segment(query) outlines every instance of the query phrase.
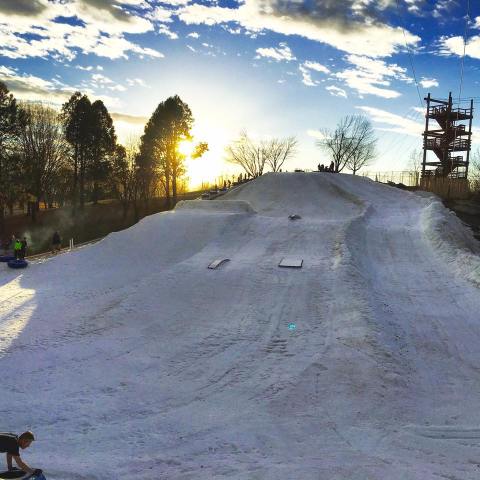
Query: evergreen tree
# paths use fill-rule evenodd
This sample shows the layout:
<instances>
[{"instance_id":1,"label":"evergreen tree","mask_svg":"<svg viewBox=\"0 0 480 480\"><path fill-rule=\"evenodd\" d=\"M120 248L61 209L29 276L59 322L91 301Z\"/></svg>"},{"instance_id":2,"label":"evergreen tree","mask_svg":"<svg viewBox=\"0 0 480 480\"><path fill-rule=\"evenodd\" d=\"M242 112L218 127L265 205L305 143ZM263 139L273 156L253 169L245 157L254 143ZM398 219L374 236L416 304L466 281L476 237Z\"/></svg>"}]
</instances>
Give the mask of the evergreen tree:
<instances>
[{"instance_id":1,"label":"evergreen tree","mask_svg":"<svg viewBox=\"0 0 480 480\"><path fill-rule=\"evenodd\" d=\"M90 144L90 156L88 166L88 175L93 185L92 194L93 203L97 203L101 193L100 190L102 184L105 184L112 170L111 156L114 154L116 145L116 135L111 116L102 101L98 100L91 105L91 115L89 136Z\"/></svg>"},{"instance_id":2,"label":"evergreen tree","mask_svg":"<svg viewBox=\"0 0 480 480\"><path fill-rule=\"evenodd\" d=\"M62 106L65 136L70 145L72 150L71 155L73 167L73 176L72 197L73 211L75 215L78 199L80 200L80 207L83 209L85 198L85 186L87 165L91 156L91 144L92 146L91 133L92 105L87 96L77 92Z\"/></svg>"},{"instance_id":3,"label":"evergreen tree","mask_svg":"<svg viewBox=\"0 0 480 480\"><path fill-rule=\"evenodd\" d=\"M178 144L183 140L191 140L190 132L193 122L193 117L190 108L176 95L159 104L146 125L141 141L139 164L140 170L145 177L143 181L147 183L158 181L163 185L169 207L171 195L176 201L177 189L177 181L185 172L184 162L186 157L178 151ZM149 184L143 186L148 188Z\"/></svg>"},{"instance_id":4,"label":"evergreen tree","mask_svg":"<svg viewBox=\"0 0 480 480\"><path fill-rule=\"evenodd\" d=\"M132 186L133 188L132 175L134 166L129 164L127 157L127 152L125 147L121 145L117 145L112 158L112 170L113 190L116 197L121 201L123 212L123 218L125 219L127 215L129 203L132 197Z\"/></svg>"}]
</instances>

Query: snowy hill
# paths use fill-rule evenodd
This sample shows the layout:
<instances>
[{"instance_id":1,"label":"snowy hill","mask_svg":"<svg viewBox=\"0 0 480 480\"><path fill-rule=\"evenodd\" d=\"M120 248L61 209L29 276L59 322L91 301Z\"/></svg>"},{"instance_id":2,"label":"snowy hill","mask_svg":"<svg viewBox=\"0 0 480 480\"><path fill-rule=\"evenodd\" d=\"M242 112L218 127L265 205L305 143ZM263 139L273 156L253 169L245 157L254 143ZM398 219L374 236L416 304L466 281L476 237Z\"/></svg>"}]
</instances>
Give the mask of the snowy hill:
<instances>
[{"instance_id":1,"label":"snowy hill","mask_svg":"<svg viewBox=\"0 0 480 480\"><path fill-rule=\"evenodd\" d=\"M432 196L413 194L347 175L288 173L267 175L239 187L218 200L181 202L174 211L153 215L128 230L110 235L95 245L33 265L21 273L0 268L0 354L3 394L0 398L1 430L19 432L30 427L39 439L23 455L28 464L45 469L48 479L97 479L114 478L146 480L154 479L331 480L477 479L480 468L480 249L469 231ZM294 256L303 259L302 269L278 268L281 258ZM216 258L230 258L215 271L206 268ZM289 221L289 214L300 214L301 219Z\"/></svg>"}]
</instances>

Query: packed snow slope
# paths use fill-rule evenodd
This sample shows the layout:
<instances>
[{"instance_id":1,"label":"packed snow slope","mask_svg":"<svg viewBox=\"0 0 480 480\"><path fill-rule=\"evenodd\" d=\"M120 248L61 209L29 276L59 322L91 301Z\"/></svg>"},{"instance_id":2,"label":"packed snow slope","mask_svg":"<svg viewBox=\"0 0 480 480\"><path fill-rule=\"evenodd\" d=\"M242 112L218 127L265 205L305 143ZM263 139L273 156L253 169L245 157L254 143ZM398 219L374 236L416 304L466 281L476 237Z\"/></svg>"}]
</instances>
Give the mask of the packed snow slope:
<instances>
[{"instance_id":1,"label":"packed snow slope","mask_svg":"<svg viewBox=\"0 0 480 480\"><path fill-rule=\"evenodd\" d=\"M112 234L93 246L30 265L24 272L0 269L0 357L2 394L0 398L1 430L19 432L31 428L39 439L22 455L31 466L43 468L50 480L106 479L378 480L478 479L480 471L480 277L479 247L468 230L432 196L413 194L352 176L323 173L269 174L233 190L219 200L181 202L174 211L153 215L128 230ZM286 256L303 258L303 269L281 269L277 264ZM216 270L206 268L216 258L231 259ZM299 214L302 219L288 220L290 214Z\"/></svg>"}]
</instances>

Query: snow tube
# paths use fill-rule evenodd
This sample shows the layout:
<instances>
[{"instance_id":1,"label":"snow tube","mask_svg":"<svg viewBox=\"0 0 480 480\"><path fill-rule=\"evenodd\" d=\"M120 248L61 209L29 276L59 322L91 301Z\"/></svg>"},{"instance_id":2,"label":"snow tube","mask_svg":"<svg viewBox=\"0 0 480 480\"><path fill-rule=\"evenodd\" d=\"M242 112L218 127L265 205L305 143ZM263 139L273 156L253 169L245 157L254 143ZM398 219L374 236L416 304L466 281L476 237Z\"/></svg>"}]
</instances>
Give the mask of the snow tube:
<instances>
[{"instance_id":1,"label":"snow tube","mask_svg":"<svg viewBox=\"0 0 480 480\"><path fill-rule=\"evenodd\" d=\"M18 260L13 259L8 262L8 267L15 269L20 269L25 268L28 266L28 262L22 259L18 259Z\"/></svg>"},{"instance_id":2,"label":"snow tube","mask_svg":"<svg viewBox=\"0 0 480 480\"><path fill-rule=\"evenodd\" d=\"M0 262L5 262L5 263L15 259L15 257L11 255L2 255L4 256L0 256Z\"/></svg>"}]
</instances>

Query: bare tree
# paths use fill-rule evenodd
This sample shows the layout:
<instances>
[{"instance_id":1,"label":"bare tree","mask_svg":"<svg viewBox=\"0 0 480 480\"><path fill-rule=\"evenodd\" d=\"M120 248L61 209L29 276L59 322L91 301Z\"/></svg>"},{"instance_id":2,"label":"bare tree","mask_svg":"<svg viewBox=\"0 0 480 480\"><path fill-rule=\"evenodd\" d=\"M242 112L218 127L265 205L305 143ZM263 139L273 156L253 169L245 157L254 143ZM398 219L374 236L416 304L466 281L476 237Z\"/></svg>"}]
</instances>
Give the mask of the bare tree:
<instances>
[{"instance_id":1,"label":"bare tree","mask_svg":"<svg viewBox=\"0 0 480 480\"><path fill-rule=\"evenodd\" d=\"M375 156L376 139L370 122L366 117L358 115L343 117L333 132L328 129L322 129L323 138L317 142L317 145L328 153L334 163L335 172L340 172L346 167L351 168L355 172Z\"/></svg>"},{"instance_id":2,"label":"bare tree","mask_svg":"<svg viewBox=\"0 0 480 480\"><path fill-rule=\"evenodd\" d=\"M410 154L408 167L410 171L414 178L415 186L418 186L420 182L420 176L422 169L423 155L421 150L413 149Z\"/></svg>"},{"instance_id":3,"label":"bare tree","mask_svg":"<svg viewBox=\"0 0 480 480\"><path fill-rule=\"evenodd\" d=\"M262 145L253 141L248 135L246 131L242 131L239 138L226 147L226 160L231 163L236 164L243 168L247 175L251 176L254 178L262 175L266 160L262 150Z\"/></svg>"},{"instance_id":4,"label":"bare tree","mask_svg":"<svg viewBox=\"0 0 480 480\"><path fill-rule=\"evenodd\" d=\"M472 190L478 194L480 193L480 151L478 148L472 155L469 167L469 174Z\"/></svg>"},{"instance_id":5,"label":"bare tree","mask_svg":"<svg viewBox=\"0 0 480 480\"><path fill-rule=\"evenodd\" d=\"M137 203L139 191L138 184L138 167L137 162L140 149L140 138L132 135L126 141L125 146L121 145L116 145L115 151L112 157L112 175L111 177L112 189L115 195L121 202L123 211L123 218L126 218L130 204L133 204L136 218L138 217L138 208Z\"/></svg>"},{"instance_id":6,"label":"bare tree","mask_svg":"<svg viewBox=\"0 0 480 480\"><path fill-rule=\"evenodd\" d=\"M279 170L287 159L291 157L295 154L297 143L296 137L289 137L285 139L273 139L269 141L260 141L256 142L248 136L247 131L242 131L239 138L230 144L226 149L227 161L239 165L249 177L255 178L263 174L263 172L266 164L275 172Z\"/></svg>"},{"instance_id":7,"label":"bare tree","mask_svg":"<svg viewBox=\"0 0 480 480\"><path fill-rule=\"evenodd\" d=\"M354 176L362 167L370 165L371 160L375 158L376 153L375 148L376 144L374 140L374 142L368 142L361 148L356 149L352 154L349 160L346 165L348 169L352 170Z\"/></svg>"},{"instance_id":8,"label":"bare tree","mask_svg":"<svg viewBox=\"0 0 480 480\"><path fill-rule=\"evenodd\" d=\"M20 137L21 154L23 159L24 174L27 181L28 192L36 199L36 205L31 210L32 220L35 220L35 214L41 199L53 189L52 183L56 178L59 171L64 165L66 161L68 148L63 132L61 118L58 112L47 106L40 104L27 104L20 105L24 115L21 128Z\"/></svg>"},{"instance_id":9,"label":"bare tree","mask_svg":"<svg viewBox=\"0 0 480 480\"><path fill-rule=\"evenodd\" d=\"M266 163L269 165L273 172L278 172L282 167L285 161L295 155L298 142L295 137L289 137L284 139L278 139L276 138L263 143L263 154L266 158Z\"/></svg>"}]
</instances>

